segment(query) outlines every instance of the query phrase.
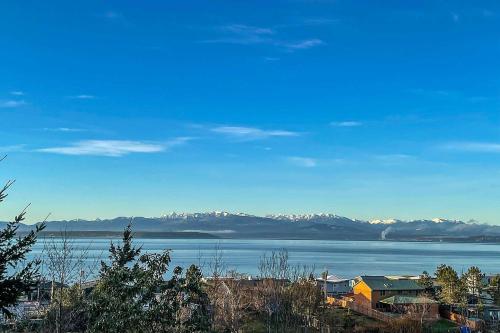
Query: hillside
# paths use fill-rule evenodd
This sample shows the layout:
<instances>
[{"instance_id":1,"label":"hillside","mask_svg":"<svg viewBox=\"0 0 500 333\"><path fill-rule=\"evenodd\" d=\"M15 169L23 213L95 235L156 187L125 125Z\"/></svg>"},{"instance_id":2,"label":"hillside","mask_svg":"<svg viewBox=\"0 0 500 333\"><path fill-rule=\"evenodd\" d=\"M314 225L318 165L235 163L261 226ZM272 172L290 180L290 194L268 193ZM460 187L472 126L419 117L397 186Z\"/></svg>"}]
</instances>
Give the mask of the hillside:
<instances>
[{"instance_id":1,"label":"hillside","mask_svg":"<svg viewBox=\"0 0 500 333\"><path fill-rule=\"evenodd\" d=\"M46 232L70 231L76 234L86 234L90 236L105 232L120 232L128 223L132 222L134 231L144 233L176 233L176 238L185 233L191 237L198 234L201 239L207 234L222 238L305 239L366 240L409 240L422 241L439 240L462 241L498 241L500 237L500 227L489 225L439 219L406 221L394 220L385 220L363 221L330 214L292 215L270 215L266 217L243 214L235 214L223 212L211 213L173 214L155 218L137 217L119 217L112 219L90 221L86 220L56 221L47 222ZM26 231L31 229L33 225L22 225L19 230Z\"/></svg>"}]
</instances>

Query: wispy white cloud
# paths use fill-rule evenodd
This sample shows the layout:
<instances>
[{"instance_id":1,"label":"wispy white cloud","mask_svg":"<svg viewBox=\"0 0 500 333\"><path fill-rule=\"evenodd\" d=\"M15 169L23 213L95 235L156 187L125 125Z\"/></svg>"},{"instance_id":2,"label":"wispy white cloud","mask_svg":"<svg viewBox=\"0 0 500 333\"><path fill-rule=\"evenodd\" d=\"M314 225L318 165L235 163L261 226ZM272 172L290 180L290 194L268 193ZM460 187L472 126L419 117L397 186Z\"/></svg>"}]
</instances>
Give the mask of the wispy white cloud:
<instances>
[{"instance_id":1,"label":"wispy white cloud","mask_svg":"<svg viewBox=\"0 0 500 333\"><path fill-rule=\"evenodd\" d=\"M296 157L288 157L287 160L292 164L301 167L309 168L316 167L317 165L317 160L312 158L306 157L298 157L294 156Z\"/></svg>"},{"instance_id":2,"label":"wispy white cloud","mask_svg":"<svg viewBox=\"0 0 500 333\"><path fill-rule=\"evenodd\" d=\"M23 96L25 95L23 91L11 91L9 92L11 95L18 96Z\"/></svg>"},{"instance_id":3,"label":"wispy white cloud","mask_svg":"<svg viewBox=\"0 0 500 333\"><path fill-rule=\"evenodd\" d=\"M94 99L97 98L93 95L85 94L82 94L78 95L70 96L70 98L77 99L87 100L92 99Z\"/></svg>"},{"instance_id":4,"label":"wispy white cloud","mask_svg":"<svg viewBox=\"0 0 500 333\"><path fill-rule=\"evenodd\" d=\"M140 141L122 140L89 140L79 141L67 146L43 148L37 150L38 152L68 155L91 155L96 156L119 157L134 153L157 153L165 151L173 147L185 143L191 139L183 136L163 143L152 143Z\"/></svg>"},{"instance_id":5,"label":"wispy white cloud","mask_svg":"<svg viewBox=\"0 0 500 333\"><path fill-rule=\"evenodd\" d=\"M319 18L308 18L303 20L303 25L326 25L339 23L340 21L339 19L327 18L321 17L317 17Z\"/></svg>"},{"instance_id":6,"label":"wispy white cloud","mask_svg":"<svg viewBox=\"0 0 500 333\"><path fill-rule=\"evenodd\" d=\"M2 155L6 153L15 152L23 152L26 145L24 144L16 144L18 145L0 146L0 155Z\"/></svg>"},{"instance_id":7,"label":"wispy white cloud","mask_svg":"<svg viewBox=\"0 0 500 333\"><path fill-rule=\"evenodd\" d=\"M24 100L6 100L4 101L0 101L0 108L15 108L23 106L27 104Z\"/></svg>"},{"instance_id":8,"label":"wispy white cloud","mask_svg":"<svg viewBox=\"0 0 500 333\"><path fill-rule=\"evenodd\" d=\"M340 127L353 127L362 126L363 124L362 122L356 121L342 121L338 122L331 122L330 124L331 126Z\"/></svg>"},{"instance_id":9,"label":"wispy white cloud","mask_svg":"<svg viewBox=\"0 0 500 333\"><path fill-rule=\"evenodd\" d=\"M248 140L263 139L271 137L289 137L298 136L300 133L284 130L268 130L257 128L252 127L230 126L220 126L211 129L213 132L230 136L241 139Z\"/></svg>"},{"instance_id":10,"label":"wispy white cloud","mask_svg":"<svg viewBox=\"0 0 500 333\"><path fill-rule=\"evenodd\" d=\"M415 156L407 154L400 154L397 153L393 154L384 154L374 155L373 157L375 162L382 163L380 164L387 165L400 165L417 162L418 160Z\"/></svg>"},{"instance_id":11,"label":"wispy white cloud","mask_svg":"<svg viewBox=\"0 0 500 333\"><path fill-rule=\"evenodd\" d=\"M462 102L479 103L498 100L500 98L496 95L492 95L488 96L482 95L467 95L465 92L453 90L439 89L428 89L414 88L405 90L405 92L422 97L440 99L444 99L457 102Z\"/></svg>"},{"instance_id":12,"label":"wispy white cloud","mask_svg":"<svg viewBox=\"0 0 500 333\"><path fill-rule=\"evenodd\" d=\"M314 38L316 39L310 39L299 41L290 42L282 43L282 45L286 48L290 50L302 50L311 48L325 44L325 42L320 39Z\"/></svg>"},{"instance_id":13,"label":"wispy white cloud","mask_svg":"<svg viewBox=\"0 0 500 333\"><path fill-rule=\"evenodd\" d=\"M441 148L458 151L477 153L500 153L500 143L490 142L453 142L442 145Z\"/></svg>"},{"instance_id":14,"label":"wispy white cloud","mask_svg":"<svg viewBox=\"0 0 500 333\"><path fill-rule=\"evenodd\" d=\"M79 128L59 127L55 128L43 128L44 131L53 132L82 132L87 130L80 128Z\"/></svg>"},{"instance_id":15,"label":"wispy white cloud","mask_svg":"<svg viewBox=\"0 0 500 333\"><path fill-rule=\"evenodd\" d=\"M271 45L289 51L303 50L325 44L322 40L316 38L296 41L294 40L285 40L276 36L278 35L277 31L271 28L251 26L242 24L233 24L220 27L217 29L222 36L212 39L203 40L202 43L219 43L232 44L249 45L262 44Z\"/></svg>"},{"instance_id":16,"label":"wispy white cloud","mask_svg":"<svg viewBox=\"0 0 500 333\"><path fill-rule=\"evenodd\" d=\"M216 30L223 35L222 36L214 39L210 39L202 41L204 43L216 43L237 44L246 45L257 44L272 43L273 40L270 36L276 32L274 30L269 28L252 26L241 24L232 24L216 28L218 29Z\"/></svg>"},{"instance_id":17,"label":"wispy white cloud","mask_svg":"<svg viewBox=\"0 0 500 333\"><path fill-rule=\"evenodd\" d=\"M271 35L275 33L274 29L260 27L250 26L242 24L231 24L233 25L228 25L221 27L221 30L227 32L243 35Z\"/></svg>"},{"instance_id":18,"label":"wispy white cloud","mask_svg":"<svg viewBox=\"0 0 500 333\"><path fill-rule=\"evenodd\" d=\"M235 37L224 37L212 39L209 39L201 41L201 43L210 44L235 44L244 45L263 44L270 43L271 39L261 37L252 35L253 36Z\"/></svg>"},{"instance_id":19,"label":"wispy white cloud","mask_svg":"<svg viewBox=\"0 0 500 333\"><path fill-rule=\"evenodd\" d=\"M414 89L409 89L406 91L412 94L425 96L434 97L455 97L459 95L457 91L443 90L426 89L418 88L412 88Z\"/></svg>"},{"instance_id":20,"label":"wispy white cloud","mask_svg":"<svg viewBox=\"0 0 500 333\"><path fill-rule=\"evenodd\" d=\"M413 155L405 154L383 154L381 155L376 155L374 156L376 159L388 161L401 160L406 160L414 158L414 156Z\"/></svg>"}]
</instances>

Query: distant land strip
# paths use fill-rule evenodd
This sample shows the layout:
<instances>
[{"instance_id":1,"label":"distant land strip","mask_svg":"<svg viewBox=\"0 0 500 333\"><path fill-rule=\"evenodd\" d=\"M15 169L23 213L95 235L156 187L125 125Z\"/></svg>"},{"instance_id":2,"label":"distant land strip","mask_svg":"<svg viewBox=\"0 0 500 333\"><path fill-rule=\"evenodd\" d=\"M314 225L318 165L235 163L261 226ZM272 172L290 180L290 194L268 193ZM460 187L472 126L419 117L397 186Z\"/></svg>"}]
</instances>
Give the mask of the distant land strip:
<instances>
[{"instance_id":1,"label":"distant land strip","mask_svg":"<svg viewBox=\"0 0 500 333\"><path fill-rule=\"evenodd\" d=\"M258 216L240 213L210 212L211 213L173 214L157 217L119 217L111 219L95 220L48 221L43 235L56 236L63 230L73 237L95 237L108 238L121 237L122 230L130 223L137 238L178 238L211 239L215 238L228 239L268 239L353 240L421 241L434 242L471 242L496 243L500 242L500 225L483 224L475 221L466 222L439 218L404 221L395 219L366 221L330 214L278 215ZM18 232L28 232L35 227L31 224L19 224ZM1 229L6 222L0 222Z\"/></svg>"},{"instance_id":2,"label":"distant land strip","mask_svg":"<svg viewBox=\"0 0 500 333\"><path fill-rule=\"evenodd\" d=\"M146 238L150 239L154 238L161 239L217 239L220 237L208 233L196 232L156 232L138 231L140 232L134 232L134 238ZM68 237L75 238L123 238L123 231L66 231L65 233ZM49 237L61 237L62 232L58 231L42 231L40 234L40 238ZM28 232L23 232L19 234L24 234Z\"/></svg>"}]
</instances>

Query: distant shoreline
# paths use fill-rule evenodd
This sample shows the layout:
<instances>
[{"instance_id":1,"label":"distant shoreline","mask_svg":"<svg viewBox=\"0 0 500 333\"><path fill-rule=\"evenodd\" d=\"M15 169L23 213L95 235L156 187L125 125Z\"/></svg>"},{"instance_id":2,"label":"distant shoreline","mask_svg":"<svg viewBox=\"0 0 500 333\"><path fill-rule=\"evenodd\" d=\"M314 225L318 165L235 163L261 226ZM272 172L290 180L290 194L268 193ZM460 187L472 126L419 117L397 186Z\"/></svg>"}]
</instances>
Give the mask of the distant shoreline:
<instances>
[{"instance_id":1,"label":"distant shoreline","mask_svg":"<svg viewBox=\"0 0 500 333\"><path fill-rule=\"evenodd\" d=\"M140 231L133 232L135 238L165 239L217 239L221 237L207 233L195 232L147 232ZM66 231L65 234L71 238L87 238L91 237L96 238L122 238L123 234L123 231ZM39 236L40 238L55 237L61 237L63 232L53 231L42 231Z\"/></svg>"},{"instance_id":2,"label":"distant shoreline","mask_svg":"<svg viewBox=\"0 0 500 333\"><path fill-rule=\"evenodd\" d=\"M406 239L402 238L394 239L389 238L384 240L367 238L362 239L356 238L336 238L328 237L322 238L302 237L298 237L271 235L261 236L263 235L241 235L235 234L230 237L225 236L220 236L206 232L193 232L189 231L185 232L170 232L138 231L133 233L136 238L163 239L237 239L268 240L284 240L339 241L369 241L392 242L405 242L428 243L458 243L481 244L500 244L500 237L494 236L487 237L487 236L466 237L462 238L452 237L444 237L440 238L429 237L425 237L414 239ZM66 235L71 238L121 238L124 232L120 231L66 231ZM40 238L55 237L61 237L62 232L56 231L42 231L39 236ZM21 232L22 235L27 232Z\"/></svg>"}]
</instances>

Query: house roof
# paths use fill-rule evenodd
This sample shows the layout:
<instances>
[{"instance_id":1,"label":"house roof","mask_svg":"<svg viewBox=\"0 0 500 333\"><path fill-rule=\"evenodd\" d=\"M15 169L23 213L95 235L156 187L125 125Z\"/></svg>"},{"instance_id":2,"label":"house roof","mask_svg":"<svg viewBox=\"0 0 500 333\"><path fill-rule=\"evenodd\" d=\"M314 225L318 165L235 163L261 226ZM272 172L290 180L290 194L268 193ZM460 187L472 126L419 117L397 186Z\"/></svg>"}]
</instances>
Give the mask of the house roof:
<instances>
[{"instance_id":1,"label":"house roof","mask_svg":"<svg viewBox=\"0 0 500 333\"><path fill-rule=\"evenodd\" d=\"M327 279L327 282L337 283L349 281L349 279L342 278L337 276L338 275L328 275L326 281ZM315 279L318 281L324 281L324 278L322 277Z\"/></svg>"},{"instance_id":2,"label":"house roof","mask_svg":"<svg viewBox=\"0 0 500 333\"><path fill-rule=\"evenodd\" d=\"M438 302L429 298L421 296L410 296L397 295L386 298L380 301L382 303L391 305L406 304L437 304Z\"/></svg>"},{"instance_id":3,"label":"house roof","mask_svg":"<svg viewBox=\"0 0 500 333\"><path fill-rule=\"evenodd\" d=\"M370 289L375 290L424 290L424 287L418 284L418 280L413 279L401 278L391 278L384 276L360 276L360 280L366 283Z\"/></svg>"}]
</instances>

